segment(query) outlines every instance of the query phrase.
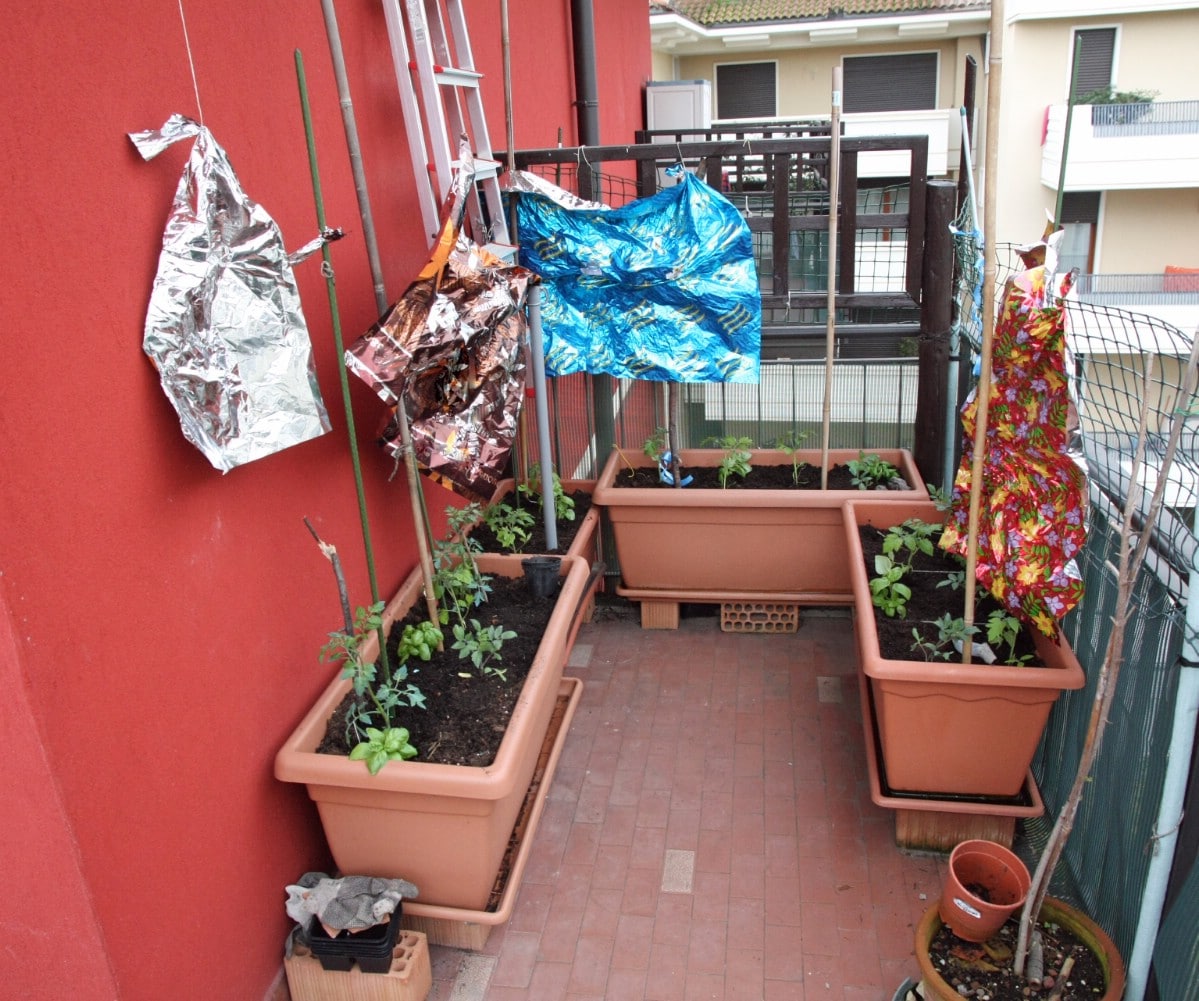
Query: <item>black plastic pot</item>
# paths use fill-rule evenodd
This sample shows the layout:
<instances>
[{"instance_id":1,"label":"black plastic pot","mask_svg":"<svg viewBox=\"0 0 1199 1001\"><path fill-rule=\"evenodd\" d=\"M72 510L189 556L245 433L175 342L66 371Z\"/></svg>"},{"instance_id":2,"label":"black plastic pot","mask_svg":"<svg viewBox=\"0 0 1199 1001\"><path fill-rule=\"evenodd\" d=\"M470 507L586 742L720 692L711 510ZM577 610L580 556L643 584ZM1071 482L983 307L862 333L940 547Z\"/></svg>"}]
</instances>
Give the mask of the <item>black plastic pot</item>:
<instances>
[{"instance_id":1,"label":"black plastic pot","mask_svg":"<svg viewBox=\"0 0 1199 1001\"><path fill-rule=\"evenodd\" d=\"M559 581L561 558L548 556L535 556L522 559L521 563L525 578L533 594L541 598L550 597L556 593Z\"/></svg>"},{"instance_id":2,"label":"black plastic pot","mask_svg":"<svg viewBox=\"0 0 1199 1001\"><path fill-rule=\"evenodd\" d=\"M348 971L355 961L363 973L382 974L389 972L400 928L402 906L398 903L389 920L360 931L341 931L334 937L329 936L315 915L310 921L306 936L311 953L319 959L323 970Z\"/></svg>"}]
</instances>

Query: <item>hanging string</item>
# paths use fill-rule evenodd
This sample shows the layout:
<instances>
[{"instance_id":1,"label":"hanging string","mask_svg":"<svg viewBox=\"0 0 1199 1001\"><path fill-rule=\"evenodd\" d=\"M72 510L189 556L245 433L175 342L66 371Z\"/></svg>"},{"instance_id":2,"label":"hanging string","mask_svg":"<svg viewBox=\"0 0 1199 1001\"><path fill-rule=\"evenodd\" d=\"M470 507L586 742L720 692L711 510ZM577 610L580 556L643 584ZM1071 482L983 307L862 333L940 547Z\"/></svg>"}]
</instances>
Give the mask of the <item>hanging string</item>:
<instances>
[{"instance_id":1,"label":"hanging string","mask_svg":"<svg viewBox=\"0 0 1199 1001\"><path fill-rule=\"evenodd\" d=\"M183 31L184 38L195 97L199 123L203 126L204 120L193 57L187 27L185 14L182 0L178 0L178 5Z\"/></svg>"}]
</instances>

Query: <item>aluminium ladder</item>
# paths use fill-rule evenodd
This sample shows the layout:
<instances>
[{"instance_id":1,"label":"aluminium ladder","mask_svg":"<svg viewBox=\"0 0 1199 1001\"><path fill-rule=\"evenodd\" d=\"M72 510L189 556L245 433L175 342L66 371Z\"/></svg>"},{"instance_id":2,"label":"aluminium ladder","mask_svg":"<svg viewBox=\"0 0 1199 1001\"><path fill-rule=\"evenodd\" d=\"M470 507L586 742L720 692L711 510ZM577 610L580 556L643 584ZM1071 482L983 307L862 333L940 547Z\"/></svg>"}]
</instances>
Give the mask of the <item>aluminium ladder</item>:
<instances>
[{"instance_id":1,"label":"aluminium ladder","mask_svg":"<svg viewBox=\"0 0 1199 1001\"><path fill-rule=\"evenodd\" d=\"M383 0L383 4L424 227L431 240L439 230L441 207L450 189L459 141L464 137L474 155L475 173L466 211L473 240L506 260L513 255L498 182L500 164L493 159L480 88L482 74L475 70L462 0L444 0L445 20L441 0L396 0Z\"/></svg>"}]
</instances>

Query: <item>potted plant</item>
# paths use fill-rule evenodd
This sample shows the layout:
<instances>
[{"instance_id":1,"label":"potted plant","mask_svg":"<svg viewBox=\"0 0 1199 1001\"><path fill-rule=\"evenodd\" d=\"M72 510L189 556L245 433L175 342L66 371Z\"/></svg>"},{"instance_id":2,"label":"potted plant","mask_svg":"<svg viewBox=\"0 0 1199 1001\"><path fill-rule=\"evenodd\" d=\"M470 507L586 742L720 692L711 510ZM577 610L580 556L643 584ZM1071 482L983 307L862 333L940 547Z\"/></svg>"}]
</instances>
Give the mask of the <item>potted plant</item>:
<instances>
[{"instance_id":1,"label":"potted plant","mask_svg":"<svg viewBox=\"0 0 1199 1001\"><path fill-rule=\"evenodd\" d=\"M942 937L948 935L935 903L926 910L915 931L916 954L921 973L921 992L925 1001L959 1001L963 996L959 988L992 997L1043 997L1066 1001L1119 1001L1125 988L1125 971L1118 949L1101 927L1077 909L1059 900L1046 898L1042 912L1045 937L1042 947L1044 970L1036 979L1035 994L1027 979L1013 971L1011 956L1015 946L1013 922L1008 922L995 937L972 948L952 936L940 949Z\"/></svg>"},{"instance_id":2,"label":"potted plant","mask_svg":"<svg viewBox=\"0 0 1199 1001\"><path fill-rule=\"evenodd\" d=\"M968 639L972 644L984 637L964 633L964 616L946 618L945 607L961 606L961 593L951 587L963 577L963 562L935 547L946 515L932 500L906 503L851 500L845 502L843 531L853 585L855 637L869 700L862 710L873 720L887 785L891 790L960 796L1012 798L1020 794L1050 709L1063 690L1081 688L1085 679L1079 663L1059 629L1056 641L1033 631L1026 635L1031 647L1016 647L1019 630L996 603L988 608L984 598L974 620L993 628L991 643L996 662L961 664L961 649L953 640ZM899 637L900 654L884 655L880 644L880 627ZM878 558L866 556L863 546L863 529L877 539Z\"/></svg>"},{"instance_id":3,"label":"potted plant","mask_svg":"<svg viewBox=\"0 0 1199 1001\"><path fill-rule=\"evenodd\" d=\"M753 448L748 440L734 437L717 441L714 447L667 453L660 438L651 439L640 455L614 448L597 482L594 499L607 513L621 570L620 594L643 602L643 624L646 604L759 600L796 604L848 604L852 599L839 509L844 500L867 492L885 502L926 496L924 483L908 450L890 449L868 454L857 450L828 450L826 478L821 474L822 450L798 448L794 436L785 436L776 448ZM669 485L676 474L681 487ZM874 481L886 471L884 483Z\"/></svg>"},{"instance_id":4,"label":"potted plant","mask_svg":"<svg viewBox=\"0 0 1199 1001\"><path fill-rule=\"evenodd\" d=\"M441 604L435 630L422 607L422 574L416 568L384 608L367 608L326 646L326 657L343 665L340 676L333 679L276 755L275 776L282 781L303 783L316 804L333 858L341 872L408 879L419 887L421 905L481 912L486 908L547 732L589 576L586 562L575 556L562 557L560 589L530 664L518 665L507 654L511 631L487 603L502 581L521 577L520 556L478 553L468 538L465 519L451 515L454 536L438 548L436 590ZM458 683L479 689L487 700L497 700L503 688L515 684L518 667L527 668L493 759L472 764L450 764L429 760L435 739L416 739L414 723ZM333 714L348 705L336 730L354 730L350 753L319 753ZM439 631L455 666L433 669L439 658L423 660ZM388 668L380 661L380 635L387 634Z\"/></svg>"}]
</instances>

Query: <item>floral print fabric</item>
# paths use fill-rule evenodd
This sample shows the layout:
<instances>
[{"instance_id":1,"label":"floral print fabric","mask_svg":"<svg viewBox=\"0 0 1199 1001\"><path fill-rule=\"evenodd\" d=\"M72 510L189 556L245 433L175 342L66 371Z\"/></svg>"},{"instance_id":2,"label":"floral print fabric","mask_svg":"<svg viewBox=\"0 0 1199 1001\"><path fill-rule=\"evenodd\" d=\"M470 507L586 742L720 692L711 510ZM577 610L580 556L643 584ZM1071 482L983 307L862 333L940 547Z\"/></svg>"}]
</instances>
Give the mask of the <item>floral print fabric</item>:
<instances>
[{"instance_id":1,"label":"floral print fabric","mask_svg":"<svg viewBox=\"0 0 1199 1001\"><path fill-rule=\"evenodd\" d=\"M1064 308L1048 286L1046 266L1028 266L1039 258L1026 256L1026 269L1007 282L993 340L992 371L982 473L976 577L1010 612L1051 637L1056 637L1058 620L1081 600L1083 585L1073 561L1085 541L1084 509L1087 494L1082 470L1065 454L1069 403L1065 364ZM977 390L962 408L964 453L953 487L950 515L940 543L944 549L966 556L974 436L977 419ZM1064 296L1071 282L1067 275L1059 293Z\"/></svg>"}]
</instances>

